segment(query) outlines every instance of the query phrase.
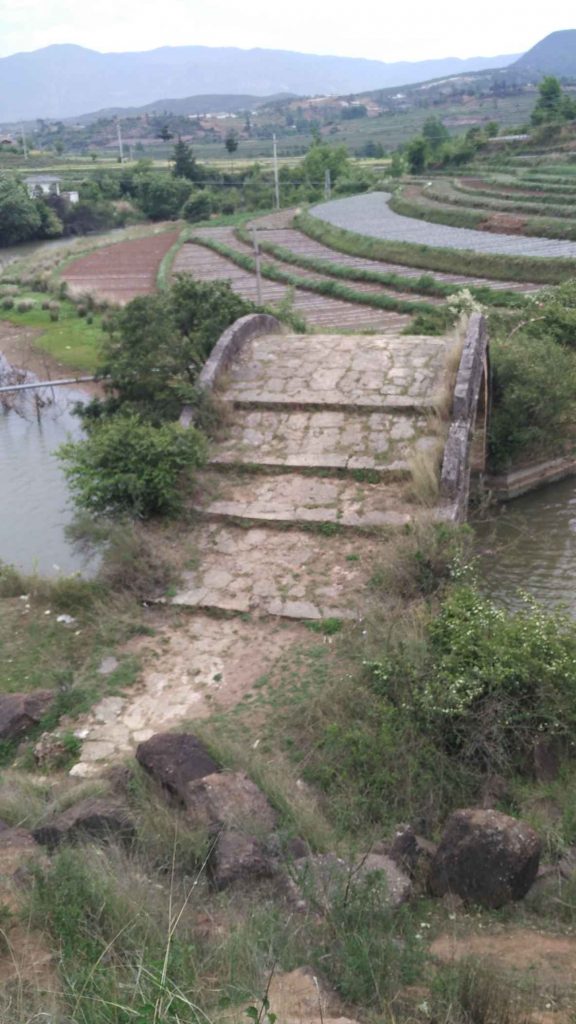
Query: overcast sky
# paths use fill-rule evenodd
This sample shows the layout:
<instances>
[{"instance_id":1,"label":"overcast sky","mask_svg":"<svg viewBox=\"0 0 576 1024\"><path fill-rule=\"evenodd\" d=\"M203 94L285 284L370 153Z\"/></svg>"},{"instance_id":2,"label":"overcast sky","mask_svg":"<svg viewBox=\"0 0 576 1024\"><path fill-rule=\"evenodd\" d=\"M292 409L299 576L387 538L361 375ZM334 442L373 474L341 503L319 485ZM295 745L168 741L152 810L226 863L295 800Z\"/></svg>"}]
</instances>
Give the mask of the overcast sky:
<instances>
[{"instance_id":1,"label":"overcast sky","mask_svg":"<svg viewBox=\"0 0 576 1024\"><path fill-rule=\"evenodd\" d=\"M523 52L552 31L576 27L576 11L566 0L549 0L531 12L526 3L515 0L487 0L465 4L460 0L413 0L409 3L386 3L380 0L242 0L127 0L23 0L0 0L0 57L57 43L74 43L101 51L145 50L164 45L189 45L262 47L393 61L448 57L488 56Z\"/></svg>"}]
</instances>

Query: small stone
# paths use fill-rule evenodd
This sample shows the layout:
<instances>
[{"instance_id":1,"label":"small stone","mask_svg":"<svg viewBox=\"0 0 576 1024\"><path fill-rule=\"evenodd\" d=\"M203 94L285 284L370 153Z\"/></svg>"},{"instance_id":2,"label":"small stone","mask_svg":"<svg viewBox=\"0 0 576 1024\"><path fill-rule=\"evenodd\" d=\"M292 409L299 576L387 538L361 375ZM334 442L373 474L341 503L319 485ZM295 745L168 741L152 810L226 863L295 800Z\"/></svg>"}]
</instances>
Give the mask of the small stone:
<instances>
[{"instance_id":1,"label":"small stone","mask_svg":"<svg viewBox=\"0 0 576 1024\"><path fill-rule=\"evenodd\" d=\"M106 676L111 674L119 667L119 663L117 659L113 656L108 656L103 658L98 669L99 674Z\"/></svg>"}]
</instances>

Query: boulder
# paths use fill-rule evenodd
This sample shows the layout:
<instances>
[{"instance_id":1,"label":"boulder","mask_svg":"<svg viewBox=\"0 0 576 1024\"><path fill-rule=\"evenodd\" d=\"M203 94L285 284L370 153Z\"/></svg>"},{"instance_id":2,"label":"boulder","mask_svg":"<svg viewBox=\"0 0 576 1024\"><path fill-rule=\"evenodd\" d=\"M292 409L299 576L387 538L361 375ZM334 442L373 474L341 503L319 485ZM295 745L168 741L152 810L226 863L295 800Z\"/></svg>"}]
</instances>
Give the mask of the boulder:
<instances>
[{"instance_id":1,"label":"boulder","mask_svg":"<svg viewBox=\"0 0 576 1024\"><path fill-rule=\"evenodd\" d=\"M51 820L35 829L32 834L37 842L52 849L64 841L75 841L83 839L131 841L135 838L136 832L135 824L125 806L118 801L104 797L102 798L88 798L71 807Z\"/></svg>"},{"instance_id":2,"label":"boulder","mask_svg":"<svg viewBox=\"0 0 576 1024\"><path fill-rule=\"evenodd\" d=\"M442 896L449 892L455 893L466 901L490 908L496 908L526 895L537 875L541 849L541 842L537 834L527 823L493 810L472 808L456 811L450 818L431 866L428 886L434 895Z\"/></svg>"},{"instance_id":3,"label":"boulder","mask_svg":"<svg viewBox=\"0 0 576 1024\"><path fill-rule=\"evenodd\" d=\"M268 854L264 843L255 836L233 830L223 830L217 837L214 851L210 861L210 875L213 885L220 890L226 888L236 882L246 881L273 876L276 870L275 863Z\"/></svg>"},{"instance_id":4,"label":"boulder","mask_svg":"<svg viewBox=\"0 0 576 1024\"><path fill-rule=\"evenodd\" d=\"M382 907L398 907L410 897L412 890L410 879L404 873L387 855L371 853L359 856L355 861L343 859L332 853L307 856L298 860L294 864L296 881L303 895L317 903L324 910L328 910L335 899L347 889L351 891L370 878L382 880L382 886L378 888L378 901Z\"/></svg>"},{"instance_id":5,"label":"boulder","mask_svg":"<svg viewBox=\"0 0 576 1024\"><path fill-rule=\"evenodd\" d=\"M187 818L194 827L207 828L213 832L221 829L234 830L262 836L270 832L275 828L277 819L276 814L263 793L244 772L227 772L212 774L188 783L183 791Z\"/></svg>"},{"instance_id":6,"label":"boulder","mask_svg":"<svg viewBox=\"0 0 576 1024\"><path fill-rule=\"evenodd\" d=\"M397 829L389 848L388 855L393 862L414 881L425 882L429 873L431 864L437 848L435 844L418 835L411 825L400 825Z\"/></svg>"},{"instance_id":7,"label":"boulder","mask_svg":"<svg viewBox=\"0 0 576 1024\"><path fill-rule=\"evenodd\" d=\"M167 791L170 796L182 802L187 784L208 775L212 775L220 770L220 766L213 759L200 741L194 735L185 733L160 733L139 744L136 751L136 757L141 766Z\"/></svg>"},{"instance_id":8,"label":"boulder","mask_svg":"<svg viewBox=\"0 0 576 1024\"><path fill-rule=\"evenodd\" d=\"M0 695L0 740L10 740L18 738L40 722L54 700L54 692L46 690L39 690L29 693L12 693Z\"/></svg>"}]
</instances>

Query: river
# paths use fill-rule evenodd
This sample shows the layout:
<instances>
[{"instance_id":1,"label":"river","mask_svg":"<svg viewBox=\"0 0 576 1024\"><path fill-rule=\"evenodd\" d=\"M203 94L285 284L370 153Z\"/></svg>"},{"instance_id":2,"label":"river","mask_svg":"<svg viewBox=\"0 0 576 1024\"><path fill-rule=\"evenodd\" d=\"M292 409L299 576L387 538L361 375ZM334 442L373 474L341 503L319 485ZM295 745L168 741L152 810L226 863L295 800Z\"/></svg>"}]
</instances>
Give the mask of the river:
<instances>
[{"instance_id":1,"label":"river","mask_svg":"<svg viewBox=\"0 0 576 1024\"><path fill-rule=\"evenodd\" d=\"M60 399L58 405L45 409L40 419L34 414L31 401L24 416L12 411L0 411L0 479L2 483L2 495L0 503L0 560L12 564L26 573L37 572L43 575L53 576L87 570L85 559L67 542L64 528L74 517L62 468L54 451L70 437L78 437L80 433L79 419L71 413L71 404L86 397L84 393L66 388L59 388Z\"/></svg>"},{"instance_id":2,"label":"river","mask_svg":"<svg viewBox=\"0 0 576 1024\"><path fill-rule=\"evenodd\" d=\"M475 522L482 575L485 587L491 595L509 607L520 604L519 592L523 591L532 595L548 607L563 606L576 619L576 479L572 477L558 483L550 485L492 509L485 520Z\"/></svg>"}]
</instances>

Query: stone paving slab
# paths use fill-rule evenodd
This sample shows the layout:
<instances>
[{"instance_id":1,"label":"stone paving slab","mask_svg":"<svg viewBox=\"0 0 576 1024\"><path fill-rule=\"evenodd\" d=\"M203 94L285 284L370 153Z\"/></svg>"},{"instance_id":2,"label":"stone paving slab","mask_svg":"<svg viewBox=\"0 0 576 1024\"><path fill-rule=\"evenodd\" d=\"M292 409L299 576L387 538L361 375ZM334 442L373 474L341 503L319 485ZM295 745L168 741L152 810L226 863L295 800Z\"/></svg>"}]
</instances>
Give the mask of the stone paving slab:
<instances>
[{"instance_id":1,"label":"stone paving slab","mask_svg":"<svg viewBox=\"0 0 576 1024\"><path fill-rule=\"evenodd\" d=\"M258 523L293 525L329 523L351 528L366 529L382 526L404 526L414 518L415 508L407 502L404 493L406 486L399 482L369 483L340 478L319 478L297 474L270 476L243 474L239 476L229 474L206 474L199 481L202 494L212 494L211 498L196 506L196 510L207 517L240 519Z\"/></svg>"},{"instance_id":2,"label":"stone paving slab","mask_svg":"<svg viewBox=\"0 0 576 1024\"><path fill-rule=\"evenodd\" d=\"M266 405L322 406L385 409L433 408L444 382L447 347L445 339L419 336L391 337L381 335L359 338L326 334L308 335L262 335L247 345L238 361L230 368L229 381L223 397L229 401Z\"/></svg>"},{"instance_id":3,"label":"stone paving slab","mask_svg":"<svg viewBox=\"0 0 576 1024\"><path fill-rule=\"evenodd\" d=\"M379 556L385 555L386 544L394 541L381 537L374 538L347 533L336 538L306 531L284 531L255 527L246 529L210 523L199 529L197 538L199 550L203 551L202 564L198 569L184 574L182 589L171 599L174 605L240 613L250 613L306 620L329 618L355 619L361 615L366 596L367 566L372 570Z\"/></svg>"},{"instance_id":4,"label":"stone paving slab","mask_svg":"<svg viewBox=\"0 0 576 1024\"><path fill-rule=\"evenodd\" d=\"M74 725L75 733L82 741L80 760L71 770L72 775L82 777L97 775L114 759L128 755L138 744L157 732L176 728L184 721L192 721L205 718L213 712L235 705L273 665L282 652L302 639L305 630L295 624L280 623L275 630L269 623L245 622L240 619L217 619L200 613L172 627L159 630L156 636L131 642L133 650L144 662L139 681L121 694L104 698Z\"/></svg>"},{"instance_id":5,"label":"stone paving slab","mask_svg":"<svg viewBox=\"0 0 576 1024\"><path fill-rule=\"evenodd\" d=\"M331 224L367 236L436 247L469 250L480 253L489 253L529 257L576 259L576 242L490 232L432 223L398 214L389 208L390 193L374 192L320 204L309 211L312 215Z\"/></svg>"},{"instance_id":6,"label":"stone paving slab","mask_svg":"<svg viewBox=\"0 0 576 1024\"><path fill-rule=\"evenodd\" d=\"M377 412L355 413L344 411L304 411L294 412L279 410L252 411L239 409L235 413L233 430L229 438L218 443L209 460L211 465L256 465L260 467L283 467L295 469L351 471L357 469L374 469L384 475L405 475L408 470L408 460L415 450L424 450L435 441L426 417Z\"/></svg>"}]
</instances>

